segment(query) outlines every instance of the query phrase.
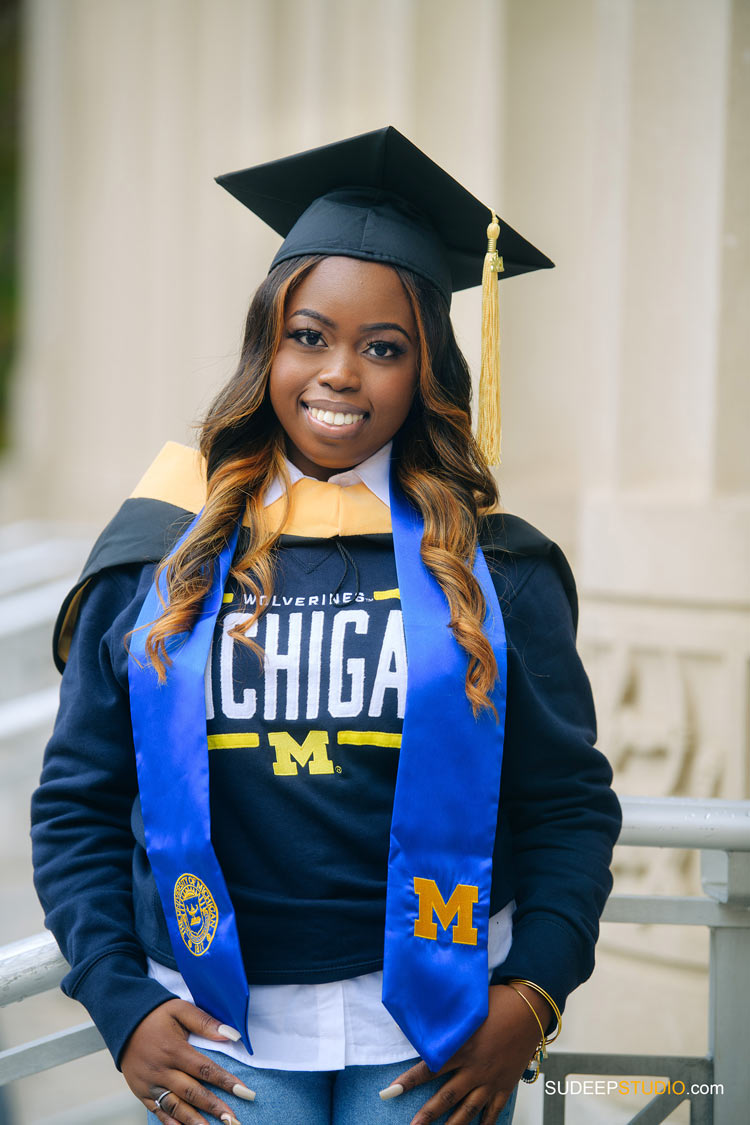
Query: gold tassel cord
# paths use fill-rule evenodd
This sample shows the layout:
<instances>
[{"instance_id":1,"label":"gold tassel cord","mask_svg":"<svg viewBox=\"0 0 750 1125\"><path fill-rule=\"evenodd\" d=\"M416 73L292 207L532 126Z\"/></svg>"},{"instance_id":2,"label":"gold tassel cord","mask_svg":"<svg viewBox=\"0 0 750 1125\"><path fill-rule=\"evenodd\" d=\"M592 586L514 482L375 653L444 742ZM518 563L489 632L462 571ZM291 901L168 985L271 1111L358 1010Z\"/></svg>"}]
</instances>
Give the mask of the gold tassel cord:
<instances>
[{"instance_id":1,"label":"gold tassel cord","mask_svg":"<svg viewBox=\"0 0 750 1125\"><path fill-rule=\"evenodd\" d=\"M497 250L497 241L500 234L499 217L492 211L492 220L487 229L488 246L484 261L482 283L482 326L477 439L480 449L489 465L500 464L501 454L500 363L498 274L503 271L503 261Z\"/></svg>"}]
</instances>

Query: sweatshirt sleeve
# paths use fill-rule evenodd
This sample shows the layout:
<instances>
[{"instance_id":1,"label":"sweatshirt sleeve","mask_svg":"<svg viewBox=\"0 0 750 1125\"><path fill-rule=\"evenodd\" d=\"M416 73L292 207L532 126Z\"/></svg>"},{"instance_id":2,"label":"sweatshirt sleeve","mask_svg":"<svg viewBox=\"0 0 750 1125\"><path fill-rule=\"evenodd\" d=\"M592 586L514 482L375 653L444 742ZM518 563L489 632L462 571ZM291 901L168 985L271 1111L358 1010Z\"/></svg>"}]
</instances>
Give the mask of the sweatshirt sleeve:
<instances>
[{"instance_id":1,"label":"sweatshirt sleeve","mask_svg":"<svg viewBox=\"0 0 750 1125\"><path fill-rule=\"evenodd\" d=\"M32 799L32 846L35 884L47 922L71 968L61 984L64 992L85 1005L118 1065L127 1039L142 1018L173 995L147 975L146 959L135 934L132 899L132 866L134 842L129 820L137 786L126 679L124 637L136 620L139 602L138 589L149 576L138 566L106 571L92 580L87 588L62 681L59 713L45 755L40 783Z\"/></svg>"},{"instance_id":2,"label":"sweatshirt sleeve","mask_svg":"<svg viewBox=\"0 0 750 1125\"><path fill-rule=\"evenodd\" d=\"M508 647L508 699L501 799L511 832L515 908L512 945L504 963L493 971L492 984L515 977L533 981L549 992L562 1010L566 997L592 973L599 919L612 884L609 866L622 821L619 803L611 788L612 772L607 759L595 748L596 726L591 687L575 647L575 626L570 596L551 557L524 559L515 572L515 580L501 593Z\"/></svg>"}]
</instances>

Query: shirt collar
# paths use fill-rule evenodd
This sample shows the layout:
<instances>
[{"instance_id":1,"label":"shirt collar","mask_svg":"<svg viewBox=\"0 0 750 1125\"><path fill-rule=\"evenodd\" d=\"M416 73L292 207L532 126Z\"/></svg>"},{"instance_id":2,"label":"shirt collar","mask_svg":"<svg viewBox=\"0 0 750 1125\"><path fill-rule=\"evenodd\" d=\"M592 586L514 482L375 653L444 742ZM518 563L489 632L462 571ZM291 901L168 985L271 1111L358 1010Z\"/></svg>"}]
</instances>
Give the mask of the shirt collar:
<instances>
[{"instance_id":1,"label":"shirt collar","mask_svg":"<svg viewBox=\"0 0 750 1125\"><path fill-rule=\"evenodd\" d=\"M390 457L392 442L389 442L375 453L358 465L341 473L337 473L330 477L327 483L345 487L362 483L382 502L390 508L389 474L390 470ZM283 482L277 477L267 489L264 499L264 506L268 506L283 495ZM306 476L285 457L291 486Z\"/></svg>"}]
</instances>

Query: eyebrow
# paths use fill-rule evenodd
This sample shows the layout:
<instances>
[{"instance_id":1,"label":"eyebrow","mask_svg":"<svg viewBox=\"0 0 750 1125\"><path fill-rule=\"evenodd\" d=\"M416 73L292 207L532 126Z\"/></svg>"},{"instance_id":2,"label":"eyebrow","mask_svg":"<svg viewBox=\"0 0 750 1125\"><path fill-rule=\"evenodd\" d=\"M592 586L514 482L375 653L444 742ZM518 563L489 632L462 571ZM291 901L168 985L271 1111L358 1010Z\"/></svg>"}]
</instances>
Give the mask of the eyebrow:
<instances>
[{"instance_id":1,"label":"eyebrow","mask_svg":"<svg viewBox=\"0 0 750 1125\"><path fill-rule=\"evenodd\" d=\"M384 330L394 330L403 334L410 343L412 338L407 331L400 325L394 322L381 322L369 324L360 325L361 332L370 332Z\"/></svg>"},{"instance_id":2,"label":"eyebrow","mask_svg":"<svg viewBox=\"0 0 750 1125\"><path fill-rule=\"evenodd\" d=\"M395 322L376 322L378 323L363 324L359 326L359 330L363 333L384 330L393 330L399 332L411 343L412 341L410 334L400 325ZM309 308L296 309L289 317L306 316L316 320L326 326L334 329L337 327L335 322L321 313Z\"/></svg>"},{"instance_id":3,"label":"eyebrow","mask_svg":"<svg viewBox=\"0 0 750 1125\"><path fill-rule=\"evenodd\" d=\"M291 315L291 317L302 316L307 316L320 322L328 327L335 328L336 326L334 321L320 313L308 308L303 308L294 311Z\"/></svg>"}]
</instances>

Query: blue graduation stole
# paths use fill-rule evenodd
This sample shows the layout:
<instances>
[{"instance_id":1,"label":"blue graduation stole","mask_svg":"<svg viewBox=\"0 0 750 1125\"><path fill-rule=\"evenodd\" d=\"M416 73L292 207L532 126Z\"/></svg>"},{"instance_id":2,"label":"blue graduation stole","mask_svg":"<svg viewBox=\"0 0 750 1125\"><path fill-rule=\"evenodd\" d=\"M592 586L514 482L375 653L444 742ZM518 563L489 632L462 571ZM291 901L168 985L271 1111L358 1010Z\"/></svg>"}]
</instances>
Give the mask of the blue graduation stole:
<instances>
[{"instance_id":1,"label":"blue graduation stole","mask_svg":"<svg viewBox=\"0 0 750 1125\"><path fill-rule=\"evenodd\" d=\"M167 599L163 572L147 593L131 639L128 666L130 703L139 789L147 852L166 918L169 935L178 967L197 1005L240 1032L247 1049L252 1052L247 1030L248 987L232 903L211 840L204 676L216 622L239 533L239 525L214 564L213 580L201 613L189 634L172 637L167 648L173 661L161 686L144 648L150 625L161 614ZM178 542L175 551L197 523L199 514Z\"/></svg>"},{"instance_id":2,"label":"blue graduation stole","mask_svg":"<svg viewBox=\"0 0 750 1125\"><path fill-rule=\"evenodd\" d=\"M491 695L498 717L485 710L475 719L464 688L468 657L449 629L450 609L441 589L420 558L423 520L402 494L392 467L390 496L393 536L407 653L407 694L391 829L385 933L383 1003L432 1071L438 1071L485 1019L488 1012L488 926L493 853L502 760L507 680L505 631L499 601L481 548L477 547L473 570L485 597L487 611L483 627L495 653L499 675Z\"/></svg>"},{"instance_id":3,"label":"blue graduation stole","mask_svg":"<svg viewBox=\"0 0 750 1125\"><path fill-rule=\"evenodd\" d=\"M488 1007L487 945L491 875L502 757L506 680L505 633L498 599L481 549L477 548L474 570L488 605L484 626L497 658L499 676L491 696L500 720L484 710L476 720L464 691L467 657L448 627L449 609L444 594L421 560L422 519L404 496L391 470L391 517L408 661L407 697L392 821L386 909L383 1002L432 1071L438 1070L486 1018ZM177 965L197 1005L241 1032L247 1049L252 1053L247 1031L248 988L232 904L211 842L204 678L216 621L240 528L215 562L211 588L194 629L170 642L166 684L160 685L144 650L149 627L163 608L155 582L143 604L131 642L129 673L131 712L147 851L164 910Z\"/></svg>"}]
</instances>

